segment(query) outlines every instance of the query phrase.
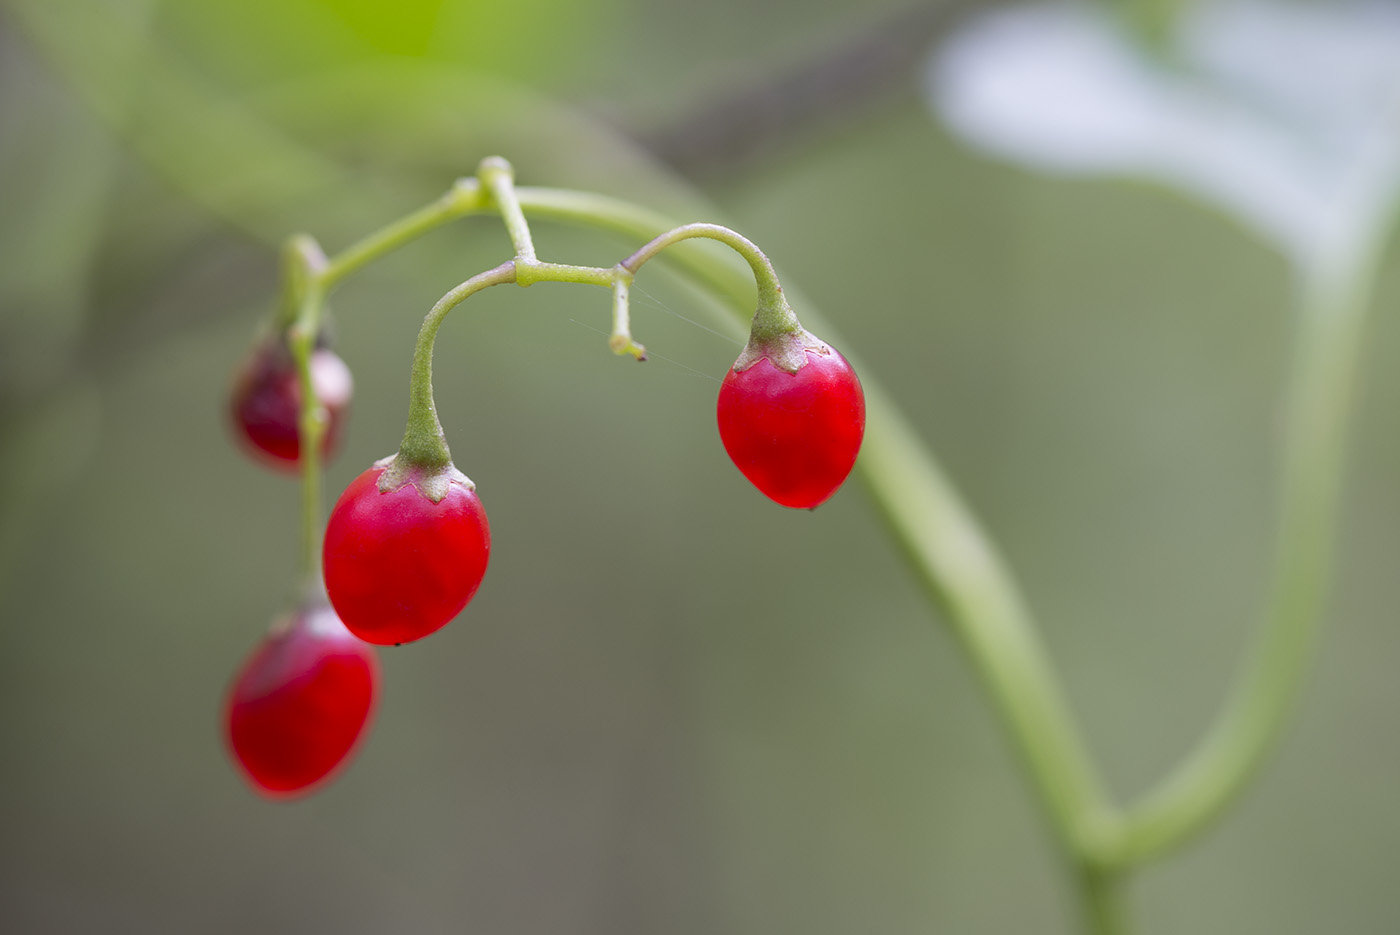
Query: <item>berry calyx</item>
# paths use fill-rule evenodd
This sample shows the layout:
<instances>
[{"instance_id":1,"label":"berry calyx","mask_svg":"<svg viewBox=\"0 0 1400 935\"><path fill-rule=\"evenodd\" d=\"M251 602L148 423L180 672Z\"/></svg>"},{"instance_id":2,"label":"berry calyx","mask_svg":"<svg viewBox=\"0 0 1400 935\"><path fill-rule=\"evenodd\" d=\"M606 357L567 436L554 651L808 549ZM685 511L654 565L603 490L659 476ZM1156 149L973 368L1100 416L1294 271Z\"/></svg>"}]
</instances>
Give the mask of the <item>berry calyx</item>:
<instances>
[{"instance_id":1,"label":"berry calyx","mask_svg":"<svg viewBox=\"0 0 1400 935\"><path fill-rule=\"evenodd\" d=\"M330 607L320 602L302 609L276 626L244 663L233 682L224 708L225 736L230 752L254 790L270 798L288 798L314 791L348 761L372 716L378 694L379 668L374 649L349 633Z\"/></svg>"},{"instance_id":2,"label":"berry calyx","mask_svg":"<svg viewBox=\"0 0 1400 935\"><path fill-rule=\"evenodd\" d=\"M323 545L323 563L328 596L349 631L367 642L383 645L411 642L433 633L452 620L474 596L486 571L490 550L490 533L486 515L471 481L450 463L439 467L411 465L400 456L382 460L353 480L332 509Z\"/></svg>"},{"instance_id":3,"label":"berry calyx","mask_svg":"<svg viewBox=\"0 0 1400 935\"><path fill-rule=\"evenodd\" d=\"M724 379L717 402L717 421L722 442L733 463L761 492L784 507L812 509L829 499L851 472L863 438L865 422L864 394L856 374L842 355L801 328L753 338Z\"/></svg>"},{"instance_id":4,"label":"berry calyx","mask_svg":"<svg viewBox=\"0 0 1400 935\"><path fill-rule=\"evenodd\" d=\"M292 471L298 470L301 449L299 425L302 397L295 359L282 338L273 338L259 343L242 363L235 377L230 403L233 424L244 447L261 462L277 469ZM353 381L349 370L341 358L328 348L319 347L312 351L309 363L313 388L327 415L321 447L322 457L329 457L336 447L352 394Z\"/></svg>"}]
</instances>

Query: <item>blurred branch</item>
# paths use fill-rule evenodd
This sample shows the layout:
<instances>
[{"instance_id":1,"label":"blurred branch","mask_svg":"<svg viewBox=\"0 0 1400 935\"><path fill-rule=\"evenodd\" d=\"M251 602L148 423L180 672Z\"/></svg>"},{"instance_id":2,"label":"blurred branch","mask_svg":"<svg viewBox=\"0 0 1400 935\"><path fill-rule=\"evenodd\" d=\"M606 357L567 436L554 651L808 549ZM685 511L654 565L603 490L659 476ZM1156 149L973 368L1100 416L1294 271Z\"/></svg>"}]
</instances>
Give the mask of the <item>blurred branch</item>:
<instances>
[{"instance_id":1,"label":"blurred branch","mask_svg":"<svg viewBox=\"0 0 1400 935\"><path fill-rule=\"evenodd\" d=\"M913 74L933 45L972 14L1007 2L1003 0L938 0L913 6L786 69L768 75L740 73L731 78L724 87L705 92L688 105L680 105L676 118L652 127L638 126L641 121L624 122L624 128L643 146L680 173L699 180L746 168L787 148L849 123L881 102L916 92Z\"/></svg>"},{"instance_id":2,"label":"blurred branch","mask_svg":"<svg viewBox=\"0 0 1400 935\"><path fill-rule=\"evenodd\" d=\"M1264 618L1234 682L1229 700L1196 748L1148 795L1128 810L1114 849L1119 863L1142 862L1175 849L1211 825L1248 787L1281 737L1307 671L1316 654L1317 637L1335 571L1338 516L1343 495L1349 434L1377 280L1400 209L1400 168L1396 166L1368 224L1361 224L1357 252L1333 264L1319 264L1299 269L1299 311L1278 497L1278 518Z\"/></svg>"}]
</instances>

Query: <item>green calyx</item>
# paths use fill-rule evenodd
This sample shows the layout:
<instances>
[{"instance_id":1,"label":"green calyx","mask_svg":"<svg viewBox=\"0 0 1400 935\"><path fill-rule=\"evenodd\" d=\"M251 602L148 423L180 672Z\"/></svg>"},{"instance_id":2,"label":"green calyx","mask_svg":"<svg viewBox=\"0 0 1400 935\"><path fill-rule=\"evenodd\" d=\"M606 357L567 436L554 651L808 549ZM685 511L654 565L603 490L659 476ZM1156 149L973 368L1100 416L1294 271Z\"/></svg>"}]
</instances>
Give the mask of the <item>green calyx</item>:
<instances>
[{"instance_id":1,"label":"green calyx","mask_svg":"<svg viewBox=\"0 0 1400 935\"><path fill-rule=\"evenodd\" d=\"M416 462L402 451L374 463L374 467L384 469L376 484L381 493L389 493L411 484L422 495L434 503L440 503L455 483L469 490L475 490L474 482L454 466L450 460L443 464L424 464Z\"/></svg>"},{"instance_id":2,"label":"green calyx","mask_svg":"<svg viewBox=\"0 0 1400 935\"><path fill-rule=\"evenodd\" d=\"M791 374L797 373L807 362L807 352L825 356L832 353L830 346L813 335L802 327L779 290L775 302L760 301L760 305L755 314L749 340L733 366L733 371L742 372L766 357L776 368Z\"/></svg>"},{"instance_id":3,"label":"green calyx","mask_svg":"<svg viewBox=\"0 0 1400 935\"><path fill-rule=\"evenodd\" d=\"M758 304L753 317L749 340L733 367L736 372L742 372L766 357L776 368L795 375L807 362L807 351L826 356L833 352L829 346L804 329L788 302L775 273L765 257L758 253L759 262L752 263L758 288Z\"/></svg>"}]
</instances>

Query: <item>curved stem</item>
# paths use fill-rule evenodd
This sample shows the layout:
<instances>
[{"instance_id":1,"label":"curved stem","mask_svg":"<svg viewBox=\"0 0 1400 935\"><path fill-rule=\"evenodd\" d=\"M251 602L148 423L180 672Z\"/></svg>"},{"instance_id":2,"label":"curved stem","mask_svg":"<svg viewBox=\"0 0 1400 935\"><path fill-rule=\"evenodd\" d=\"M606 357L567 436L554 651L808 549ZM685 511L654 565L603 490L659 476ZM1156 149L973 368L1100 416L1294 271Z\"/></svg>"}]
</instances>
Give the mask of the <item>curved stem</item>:
<instances>
[{"instance_id":1,"label":"curved stem","mask_svg":"<svg viewBox=\"0 0 1400 935\"><path fill-rule=\"evenodd\" d=\"M310 367L311 357L314 351L325 294L321 279L327 260L319 245L310 237L301 234L289 240L284 253L284 304L295 309L295 317L287 332L287 341L296 366L301 405L298 417L298 443L302 491L301 502L301 547L300 568L304 587L320 587L319 559L321 448L328 417L316 391Z\"/></svg>"},{"instance_id":2,"label":"curved stem","mask_svg":"<svg viewBox=\"0 0 1400 935\"><path fill-rule=\"evenodd\" d=\"M783 296L783 287L778 281L778 275L771 262L753 241L719 224L684 224L658 235L618 265L630 273L636 274L643 264L668 247L695 237L701 237L720 242L738 254L753 272L753 280L759 289L759 308L772 306L788 308ZM794 329L798 322L794 317L791 322Z\"/></svg>"},{"instance_id":3,"label":"curved stem","mask_svg":"<svg viewBox=\"0 0 1400 935\"><path fill-rule=\"evenodd\" d=\"M432 384L432 357L436 334L447 314L468 297L488 287L515 281L515 263L511 261L470 278L445 294L433 307L424 319L415 348L411 375L409 419L399 452L406 464L429 469L445 467L451 463L451 458L435 408Z\"/></svg>"},{"instance_id":4,"label":"curved stem","mask_svg":"<svg viewBox=\"0 0 1400 935\"><path fill-rule=\"evenodd\" d=\"M1304 272L1300 293L1300 317L1279 495L1279 515L1271 583L1262 627L1224 711L1198 748L1153 792L1130 812L1118 848L1121 861L1141 861L1179 844L1202 829L1242 791L1277 738L1309 661L1329 584L1349 420L1363 329L1380 247L1376 241L1354 263Z\"/></svg>"},{"instance_id":5,"label":"curved stem","mask_svg":"<svg viewBox=\"0 0 1400 935\"><path fill-rule=\"evenodd\" d=\"M867 431L857 467L880 513L929 595L942 610L980 675L1031 775L1059 836L1073 854L1096 855L1117 824L1028 612L995 550L911 428L895 412L877 383L863 377L867 406Z\"/></svg>"},{"instance_id":6,"label":"curved stem","mask_svg":"<svg viewBox=\"0 0 1400 935\"><path fill-rule=\"evenodd\" d=\"M857 467L885 520L925 588L937 600L983 678L995 706L1026 763L1053 826L1071 854L1098 855L1116 827L1116 818L1105 798L1034 626L1004 563L917 436L873 379L862 376L867 401L867 430ZM710 224L682 236L667 218L616 199L576 192L523 187L516 190L524 211L646 238L668 230L651 243L714 233ZM744 294L749 271L712 254L682 252L673 260L719 295ZM752 270L767 263L756 250L747 252L736 246ZM733 304L730 309L742 323L746 311Z\"/></svg>"}]
</instances>

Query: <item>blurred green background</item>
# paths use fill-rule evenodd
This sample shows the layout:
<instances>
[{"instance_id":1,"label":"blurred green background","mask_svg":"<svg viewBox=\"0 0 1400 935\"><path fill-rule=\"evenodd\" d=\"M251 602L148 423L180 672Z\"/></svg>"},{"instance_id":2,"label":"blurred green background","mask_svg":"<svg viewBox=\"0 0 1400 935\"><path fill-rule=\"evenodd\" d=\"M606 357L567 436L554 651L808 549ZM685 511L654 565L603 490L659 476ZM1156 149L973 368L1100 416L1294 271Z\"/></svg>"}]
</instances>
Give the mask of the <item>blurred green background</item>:
<instances>
[{"instance_id":1,"label":"blurred green background","mask_svg":"<svg viewBox=\"0 0 1400 935\"><path fill-rule=\"evenodd\" d=\"M304 228L333 250L429 199L492 152L513 160L521 183L584 187L734 227L760 244L901 403L1001 542L1047 628L1045 636L1115 792L1135 796L1179 758L1216 710L1254 613L1267 547L1279 387L1288 359L1289 277L1282 261L1217 216L1152 188L1034 176L975 156L939 128L917 95L915 70L942 21L889 1L679 4L608 0L126 3L9 0L0 14L0 621L0 929L14 933L125 932L857 933L1078 931L1076 910L1027 788L964 660L886 539L857 483L812 515L773 507L728 464L712 422L718 381L740 347L703 296L649 267L634 298L634 333L654 354L642 367L607 353L608 297L580 286L490 291L457 311L437 342L438 404L458 464L477 481L496 539L490 574L467 612L430 642L384 653L383 706L356 763L332 786L306 801L273 805L251 795L225 758L217 719L227 679L291 596L298 488L241 457L224 425L228 380L274 294L277 238ZM1294 731L1244 802L1204 839L1142 875L1133 890L1143 933L1390 933L1400 917L1395 555L1400 554L1399 273L1392 249L1370 343L1331 621ZM358 381L349 437L326 482L335 492L401 437L410 351L421 316L442 291L509 255L501 225L479 217L440 231L351 280L333 298L339 349ZM636 245L540 222L540 254L562 262L612 264Z\"/></svg>"}]
</instances>

